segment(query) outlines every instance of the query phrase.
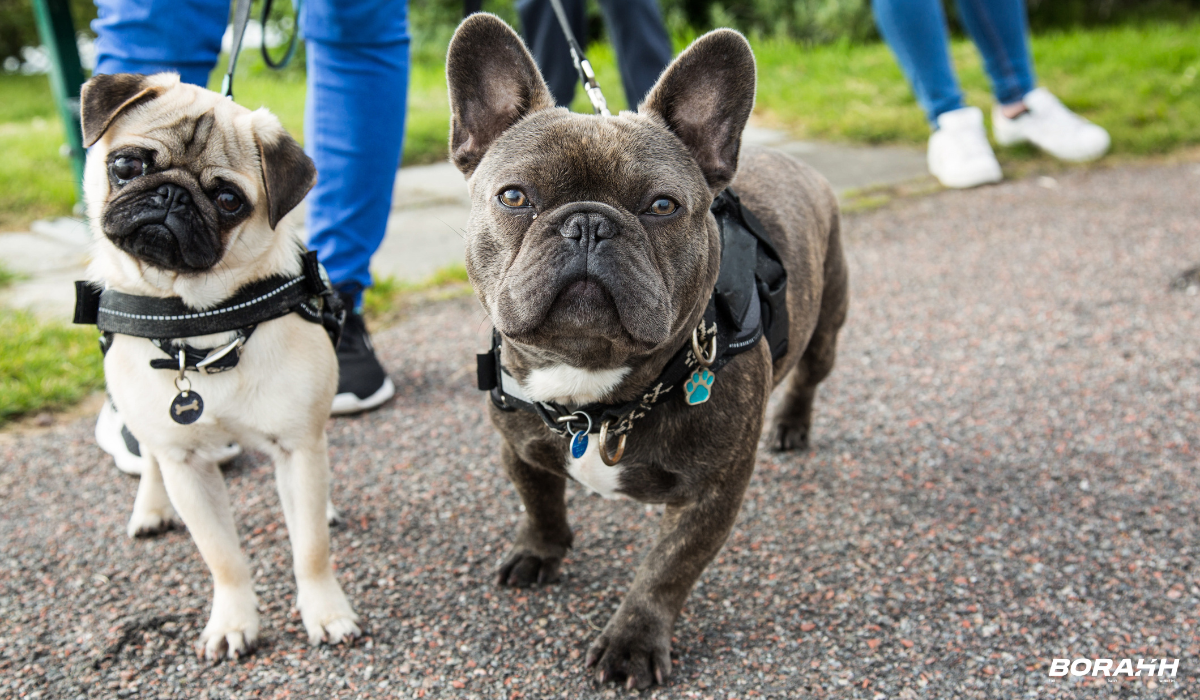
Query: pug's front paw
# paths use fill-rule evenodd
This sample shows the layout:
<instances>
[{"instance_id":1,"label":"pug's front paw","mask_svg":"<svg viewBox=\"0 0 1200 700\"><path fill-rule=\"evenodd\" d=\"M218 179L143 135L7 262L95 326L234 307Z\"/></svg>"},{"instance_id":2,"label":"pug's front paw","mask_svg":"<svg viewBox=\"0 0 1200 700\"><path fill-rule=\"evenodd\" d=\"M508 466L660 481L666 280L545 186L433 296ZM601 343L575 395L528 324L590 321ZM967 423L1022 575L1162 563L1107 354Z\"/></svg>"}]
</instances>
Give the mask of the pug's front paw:
<instances>
[{"instance_id":1,"label":"pug's front paw","mask_svg":"<svg viewBox=\"0 0 1200 700\"><path fill-rule=\"evenodd\" d=\"M656 682L663 686L671 673L670 646L670 625L662 623L656 616L645 614L622 615L621 610L617 614L589 649L586 659L586 668L595 668L595 679L601 683L612 682L624 684L626 688L644 690Z\"/></svg>"},{"instance_id":2,"label":"pug's front paw","mask_svg":"<svg viewBox=\"0 0 1200 700\"><path fill-rule=\"evenodd\" d=\"M172 506L169 503L157 508L150 508L136 507L127 526L127 533L130 538L145 537L153 536L182 524Z\"/></svg>"}]
</instances>

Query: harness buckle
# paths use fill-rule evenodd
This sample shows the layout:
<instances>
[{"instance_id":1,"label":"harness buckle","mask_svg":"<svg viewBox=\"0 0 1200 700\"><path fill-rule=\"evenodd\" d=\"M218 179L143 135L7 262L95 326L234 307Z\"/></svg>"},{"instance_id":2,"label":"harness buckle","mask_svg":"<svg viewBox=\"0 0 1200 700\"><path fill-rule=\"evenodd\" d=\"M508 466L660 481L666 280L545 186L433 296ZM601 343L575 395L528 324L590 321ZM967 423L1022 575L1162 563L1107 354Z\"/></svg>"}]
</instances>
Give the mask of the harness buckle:
<instances>
[{"instance_id":1,"label":"harness buckle","mask_svg":"<svg viewBox=\"0 0 1200 700\"><path fill-rule=\"evenodd\" d=\"M209 353L204 359L197 363L196 369L206 374L216 373L225 369L208 370L210 366L224 357L234 350L240 350L246 339L240 332L235 339L226 345Z\"/></svg>"}]
</instances>

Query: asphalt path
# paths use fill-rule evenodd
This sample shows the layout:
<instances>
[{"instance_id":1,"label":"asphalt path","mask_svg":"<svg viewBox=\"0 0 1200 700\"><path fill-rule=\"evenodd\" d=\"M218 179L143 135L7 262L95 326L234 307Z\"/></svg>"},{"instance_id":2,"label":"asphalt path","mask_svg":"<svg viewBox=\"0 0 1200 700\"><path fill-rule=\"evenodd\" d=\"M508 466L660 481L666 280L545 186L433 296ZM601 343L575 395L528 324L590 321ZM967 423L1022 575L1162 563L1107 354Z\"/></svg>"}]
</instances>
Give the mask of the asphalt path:
<instances>
[{"instance_id":1,"label":"asphalt path","mask_svg":"<svg viewBox=\"0 0 1200 700\"><path fill-rule=\"evenodd\" d=\"M692 594L675 630L673 679L647 695L675 698L821 697L902 698L1184 697L1200 695L1197 432L1200 403L1200 284L1171 283L1200 260L1200 165L1189 163L1075 171L1061 176L907 200L845 219L853 306L836 368L817 396L813 450L802 454L762 454L733 535ZM589 642L615 609L655 531L655 508L601 499L576 486L569 497L576 538L561 584L517 591L495 588L491 577L520 516L518 499L498 467L498 439L484 417L484 397L473 389L473 354L485 345L488 323L473 298L419 304L375 340L398 385L398 398L374 414L329 422L335 498L347 521L333 532L337 572L366 626L368 636L349 646L309 648L294 603L289 548L269 464L252 454L235 462L227 477L263 609L263 640L256 653L238 662L202 663L191 650L209 612L210 579L186 531L135 541L123 534L137 482L118 473L94 444L88 419L0 439L0 698L255 697L569 698L631 694L591 685L581 666ZM1047 670L1052 658L1181 659L1175 678L1051 678Z\"/></svg>"}]
</instances>

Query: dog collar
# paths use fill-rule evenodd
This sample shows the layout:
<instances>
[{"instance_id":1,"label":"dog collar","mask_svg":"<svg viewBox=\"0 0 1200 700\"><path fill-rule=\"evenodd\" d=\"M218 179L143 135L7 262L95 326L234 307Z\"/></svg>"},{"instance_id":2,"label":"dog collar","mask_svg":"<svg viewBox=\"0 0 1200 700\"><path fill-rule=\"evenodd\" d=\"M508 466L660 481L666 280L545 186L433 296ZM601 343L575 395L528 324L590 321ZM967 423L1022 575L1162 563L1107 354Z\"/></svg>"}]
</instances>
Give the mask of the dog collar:
<instances>
[{"instance_id":1,"label":"dog collar","mask_svg":"<svg viewBox=\"0 0 1200 700\"><path fill-rule=\"evenodd\" d=\"M787 352L788 316L786 305L786 272L766 229L730 188L718 195L710 208L721 230L722 254L718 280L699 325L665 365L661 373L637 399L621 404L593 403L577 407L528 399L517 380L503 368L501 335L494 329L490 351L477 355L477 381L479 390L489 391L494 404L504 412L519 409L537 414L554 434L571 437L571 453L578 459L586 448L589 434L600 433L600 454L605 464L613 465L620 461L627 436L637 422L681 386L688 405L704 403L711 395L716 372L737 355L754 347L762 337L767 337L773 361ZM620 438L615 456L610 457L607 450L608 435Z\"/></svg>"}]
</instances>

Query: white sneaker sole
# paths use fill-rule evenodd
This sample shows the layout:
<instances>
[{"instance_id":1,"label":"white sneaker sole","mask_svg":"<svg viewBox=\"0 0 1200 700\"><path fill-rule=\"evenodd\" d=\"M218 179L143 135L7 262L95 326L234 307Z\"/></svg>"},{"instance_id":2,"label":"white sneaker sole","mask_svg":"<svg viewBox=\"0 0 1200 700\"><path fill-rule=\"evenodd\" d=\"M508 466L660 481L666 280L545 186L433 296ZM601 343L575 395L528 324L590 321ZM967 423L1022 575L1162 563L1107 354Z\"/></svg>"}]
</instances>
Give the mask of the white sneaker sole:
<instances>
[{"instance_id":1,"label":"white sneaker sole","mask_svg":"<svg viewBox=\"0 0 1200 700\"><path fill-rule=\"evenodd\" d=\"M351 392L337 394L332 402L331 415L344 415L358 413L376 408L392 398L395 393L395 386L390 378L385 378L384 382L378 390L365 399L361 399Z\"/></svg>"}]
</instances>

